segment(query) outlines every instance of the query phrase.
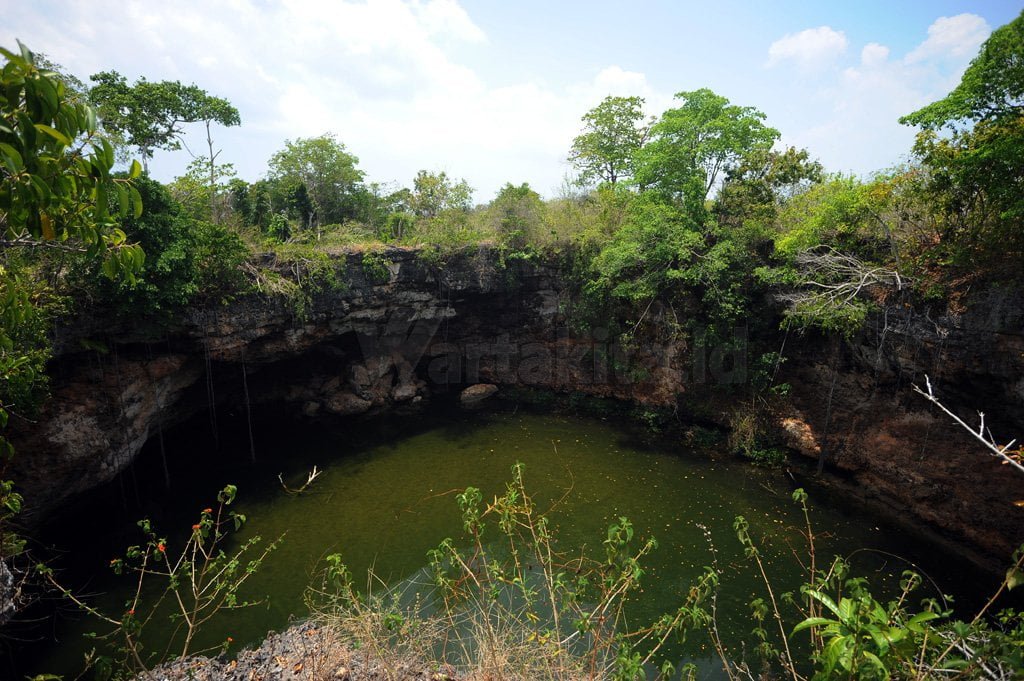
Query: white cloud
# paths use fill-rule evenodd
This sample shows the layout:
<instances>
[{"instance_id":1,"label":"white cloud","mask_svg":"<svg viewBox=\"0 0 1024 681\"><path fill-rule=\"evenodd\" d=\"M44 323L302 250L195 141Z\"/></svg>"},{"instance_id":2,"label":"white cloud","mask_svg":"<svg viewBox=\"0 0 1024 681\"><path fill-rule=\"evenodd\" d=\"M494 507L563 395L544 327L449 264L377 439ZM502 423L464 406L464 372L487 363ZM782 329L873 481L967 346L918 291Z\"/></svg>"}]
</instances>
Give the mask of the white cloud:
<instances>
[{"instance_id":1,"label":"white cloud","mask_svg":"<svg viewBox=\"0 0 1024 681\"><path fill-rule=\"evenodd\" d=\"M370 180L408 184L418 169L439 169L470 180L480 201L489 200L503 183L527 181L543 194L551 194L560 186L572 137L579 133L582 115L609 94L644 96L648 113L657 114L674 104L670 92L654 86L654 79L677 84L678 72L658 74L659 65L598 64L552 84L553 74L542 71L509 81L499 61L515 54L493 54L505 36L488 36L456 0L182 0L158 4L146 0L38 0L13 4L0 24L0 45L11 46L16 36L84 78L100 70L116 69L129 78L182 79L228 99L241 111L242 127L214 131L224 161L233 163L242 177L253 181L265 172L267 159L289 139L333 132L357 157ZM934 23L925 42L904 59L877 43L866 44L845 71L831 69L850 47L843 31L824 26L785 36L769 48L768 65L791 64L822 76L813 80L794 78L786 69L757 73L731 85L709 84L738 102L769 109L776 96L771 124L783 130L786 141L807 146L831 168L864 170L887 165L898 150L909 149L913 131L896 123L896 118L946 93L982 38L978 24L960 16ZM150 168L164 181L182 172L190 159L185 151L158 154ZM752 77L769 85L765 100L747 101ZM737 63L734 74L755 72Z\"/></svg>"},{"instance_id":2,"label":"white cloud","mask_svg":"<svg viewBox=\"0 0 1024 681\"><path fill-rule=\"evenodd\" d=\"M862 48L861 57L861 62L864 67L871 68L880 66L886 62L890 53L889 48L878 43L869 43Z\"/></svg>"},{"instance_id":3,"label":"white cloud","mask_svg":"<svg viewBox=\"0 0 1024 681\"><path fill-rule=\"evenodd\" d=\"M770 45L767 66L771 67L787 61L795 62L801 68L811 70L826 67L845 52L848 42L844 32L835 30L828 26L821 26L816 28L807 29L794 34L788 34Z\"/></svg>"},{"instance_id":4,"label":"white cloud","mask_svg":"<svg viewBox=\"0 0 1024 681\"><path fill-rule=\"evenodd\" d=\"M940 17L928 27L928 38L905 57L906 62L911 64L934 58L952 57L959 59L972 57L991 32L991 28L985 19L977 15L965 13L951 17Z\"/></svg>"},{"instance_id":5,"label":"white cloud","mask_svg":"<svg viewBox=\"0 0 1024 681\"><path fill-rule=\"evenodd\" d=\"M414 6L415 10L426 28L431 34L450 35L464 41L475 43L481 43L486 42L486 35L470 18L463 8L453 0L433 0L423 4L419 3Z\"/></svg>"},{"instance_id":6,"label":"white cloud","mask_svg":"<svg viewBox=\"0 0 1024 681\"><path fill-rule=\"evenodd\" d=\"M878 43L868 43L862 48L860 64L845 68L834 81L818 91L819 98L831 103L831 111L819 121L794 134L796 141L820 154L825 164L839 170L860 169L881 169L892 164L894 150L908 156L916 131L897 122L899 118L948 93L958 82L964 68L989 33L988 24L978 16L965 14L950 18L939 18L928 28L928 38L900 59L890 59L890 48Z\"/></svg>"}]
</instances>

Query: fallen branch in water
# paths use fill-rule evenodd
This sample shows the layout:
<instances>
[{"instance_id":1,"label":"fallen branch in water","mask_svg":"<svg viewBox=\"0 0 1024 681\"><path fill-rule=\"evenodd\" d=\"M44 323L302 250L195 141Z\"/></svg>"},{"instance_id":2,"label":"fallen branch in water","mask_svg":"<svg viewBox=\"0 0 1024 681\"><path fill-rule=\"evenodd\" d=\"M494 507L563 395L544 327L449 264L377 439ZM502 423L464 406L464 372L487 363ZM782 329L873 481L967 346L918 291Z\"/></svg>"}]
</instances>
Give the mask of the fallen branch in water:
<instances>
[{"instance_id":1,"label":"fallen branch in water","mask_svg":"<svg viewBox=\"0 0 1024 681\"><path fill-rule=\"evenodd\" d=\"M300 487L296 489L290 488L283 480L283 474L279 473L278 478L285 492L292 495L296 495L305 492L310 485L321 475L322 471L319 471L315 465L307 477L307 481Z\"/></svg>"}]
</instances>

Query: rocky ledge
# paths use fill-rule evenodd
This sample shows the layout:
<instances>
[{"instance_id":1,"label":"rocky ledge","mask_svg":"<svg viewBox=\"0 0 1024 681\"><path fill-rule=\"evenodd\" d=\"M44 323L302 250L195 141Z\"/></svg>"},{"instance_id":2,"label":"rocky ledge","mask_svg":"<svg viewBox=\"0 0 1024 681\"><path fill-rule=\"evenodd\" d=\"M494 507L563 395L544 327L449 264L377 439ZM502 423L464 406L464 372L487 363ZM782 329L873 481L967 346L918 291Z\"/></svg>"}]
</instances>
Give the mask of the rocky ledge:
<instances>
[{"instance_id":1,"label":"rocky ledge","mask_svg":"<svg viewBox=\"0 0 1024 681\"><path fill-rule=\"evenodd\" d=\"M684 338L643 338L621 345L602 328L570 329L571 289L557 261L505 260L499 251L485 247L456 254L443 263L414 250L392 248L382 254L389 267L363 269L361 253L341 254L332 262L340 285L308 297L301 306L282 296L255 294L214 309L196 310L155 335L94 315L61 328L52 372L52 396L35 424L13 423L12 438L18 452L12 473L25 495L29 518L40 518L72 496L109 481L130 464L147 441L190 416L248 403L282 404L299 418L367 413L480 384L529 387L607 397L675 410L680 416L727 424L753 367L745 341L749 335L764 349L782 348L786 358L776 377L791 388L773 416L780 440L846 481L847 489L901 517L912 519L992 568L1004 564L1013 548L1024 540L1024 477L1001 465L911 388L928 374L945 403L970 421L977 409L1005 442L1024 433L1024 305L1009 290L974 294L965 313L934 318L908 309L888 310L854 340L781 333L776 318L757 328L737 329L733 344L708 348ZM656 321L661 311L650 310L647 319Z\"/></svg>"}]
</instances>

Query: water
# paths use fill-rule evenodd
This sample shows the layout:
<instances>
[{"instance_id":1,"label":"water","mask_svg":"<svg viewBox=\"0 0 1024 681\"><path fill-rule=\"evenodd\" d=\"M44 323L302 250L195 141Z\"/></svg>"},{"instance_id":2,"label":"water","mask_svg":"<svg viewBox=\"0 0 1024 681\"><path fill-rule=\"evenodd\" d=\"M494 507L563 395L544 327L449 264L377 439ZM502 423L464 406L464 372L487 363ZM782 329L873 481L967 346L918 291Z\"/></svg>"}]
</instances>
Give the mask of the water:
<instances>
[{"instance_id":1,"label":"water","mask_svg":"<svg viewBox=\"0 0 1024 681\"><path fill-rule=\"evenodd\" d=\"M222 429L217 450L203 418L166 435L172 490L166 493L158 451L147 453L136 470L65 516L51 532L50 542L64 549L62 578L83 592L99 594L91 600L112 613L120 613L131 585L113 578L107 567L110 559L141 538L132 521L147 514L174 545L226 482L240 487L235 509L249 517L239 541L257 534L267 539L281 537L280 545L247 586L246 594L266 600L254 608L228 614L206 627L198 647L233 639L232 648L250 644L306 612L303 596L326 554L339 552L358 579L370 568L383 580L394 585L422 570L427 552L445 538L462 536L455 495L469 485L481 488L485 501L502 492L515 462L524 463L526 483L541 509L551 507L561 546L600 548L610 522L628 516L640 537L655 537L660 545L648 561L643 593L630 611L632 621L646 621L678 604L711 557L701 525L711 532L724 573L719 601L720 627L735 649L750 638L749 600L764 594L734 535L731 524L738 514L748 518L753 536L762 543L776 592L797 588L802 578L791 553L805 550L793 528L802 527L803 515L791 499L794 482L782 471L761 469L709 449L645 443L626 422L532 411L497 402L482 411L440 406L415 414L394 413L368 420L291 424L272 411L256 413L257 466L251 465L245 412L219 415ZM883 583L906 566L885 553L900 554L922 565L947 593L962 584L965 567L877 519L839 506L812 489L813 521L819 533L819 561L863 547L887 553L857 552L857 570ZM61 643L44 643L9 659L19 673L73 673L87 648L80 634L102 628L69 607L61 607L45 638L56 637ZM700 635L674 654L701 662L712 676L716 667L706 641ZM315 464L323 472L306 494L288 495L278 481L278 473L291 487L299 487ZM153 623L150 633L165 638L167 630Z\"/></svg>"}]
</instances>

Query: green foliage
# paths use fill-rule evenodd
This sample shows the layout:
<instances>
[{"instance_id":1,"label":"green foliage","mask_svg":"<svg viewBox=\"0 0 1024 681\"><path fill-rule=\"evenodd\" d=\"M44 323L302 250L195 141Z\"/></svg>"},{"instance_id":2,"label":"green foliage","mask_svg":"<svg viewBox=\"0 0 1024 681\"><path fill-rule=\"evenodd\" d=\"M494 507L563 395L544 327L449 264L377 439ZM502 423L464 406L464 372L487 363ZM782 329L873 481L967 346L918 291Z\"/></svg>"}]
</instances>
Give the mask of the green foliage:
<instances>
[{"instance_id":1,"label":"green foliage","mask_svg":"<svg viewBox=\"0 0 1024 681\"><path fill-rule=\"evenodd\" d=\"M180 546L156 531L148 519L139 520L138 525L143 534L143 543L127 547L124 557L112 559L110 566L116 575L126 575L132 579L135 586L121 613L105 613L92 606L62 586L46 566L39 566L40 573L84 611L110 627L110 631L96 638L110 648L92 663L109 677L129 679L148 676L148 670L168 660L171 655L184 657L193 651L198 636L206 624L223 612L250 607L258 603L242 597L242 587L261 567L268 554L275 549L279 540L265 544L260 536L254 536L227 550L231 534L238 532L246 521L246 516L229 509L237 495L237 487L229 484L217 494L217 507L204 509ZM146 627L156 619L165 617L175 624L173 639L150 642L145 635ZM230 639L221 646L226 651Z\"/></svg>"},{"instance_id":2,"label":"green foliage","mask_svg":"<svg viewBox=\"0 0 1024 681\"><path fill-rule=\"evenodd\" d=\"M176 178L168 185L168 189L184 210L192 219L223 224L233 209L233 198L229 188L237 186L233 164L211 164L209 158L195 158L187 167L185 175ZM243 204L243 209L249 209L257 220L262 219L259 206L252 207ZM264 195L269 202L269 197Z\"/></svg>"},{"instance_id":3,"label":"green foliage","mask_svg":"<svg viewBox=\"0 0 1024 681\"><path fill-rule=\"evenodd\" d=\"M286 140L284 149L275 153L270 160L268 173L275 210L287 210L301 220L307 228L340 222L357 216L364 173L356 168L359 159L348 152L344 144L338 141L330 133L317 137Z\"/></svg>"},{"instance_id":4,"label":"green foliage","mask_svg":"<svg viewBox=\"0 0 1024 681\"><path fill-rule=\"evenodd\" d=\"M643 122L643 99L639 97L621 97L609 96L583 116L584 130L573 142L569 153L569 161L579 173L578 181L582 184L597 182L615 185L618 181L630 179L633 175L634 157L646 139L648 128Z\"/></svg>"},{"instance_id":5,"label":"green foliage","mask_svg":"<svg viewBox=\"0 0 1024 681\"><path fill-rule=\"evenodd\" d=\"M790 262L799 253L826 243L844 252L878 256L886 247L882 226L877 217L883 205L874 191L874 183L865 183L852 176L837 175L811 187L791 199L780 209L778 219L780 231L775 240L776 253Z\"/></svg>"},{"instance_id":6,"label":"green foliage","mask_svg":"<svg viewBox=\"0 0 1024 681\"><path fill-rule=\"evenodd\" d=\"M492 227L502 241L511 247L521 249L530 244L536 244L542 240L545 207L539 195L529 187L527 183L517 186L507 183L499 192L488 208Z\"/></svg>"},{"instance_id":7,"label":"green foliage","mask_svg":"<svg viewBox=\"0 0 1024 681\"><path fill-rule=\"evenodd\" d=\"M421 169L414 179L409 208L418 216L429 218L437 217L445 212L466 212L471 206L473 188L463 179L455 181L444 172L431 172Z\"/></svg>"},{"instance_id":8,"label":"green foliage","mask_svg":"<svg viewBox=\"0 0 1024 681\"><path fill-rule=\"evenodd\" d=\"M751 153L768 151L779 136L778 131L763 124L765 115L755 108L733 105L725 98L706 89L676 93L675 98L681 101L681 106L666 111L650 130L650 139L636 154L636 182L642 188L649 188L686 205L688 212L702 223L705 208L704 201L721 178Z\"/></svg>"},{"instance_id":9,"label":"green foliage","mask_svg":"<svg viewBox=\"0 0 1024 681\"><path fill-rule=\"evenodd\" d=\"M1020 118L1024 111L1024 23L1024 11L1018 17L993 32L982 46L979 53L964 72L959 85L945 97L901 118L899 122L929 129L967 124L971 122L1013 120Z\"/></svg>"},{"instance_id":10,"label":"green foliage","mask_svg":"<svg viewBox=\"0 0 1024 681\"><path fill-rule=\"evenodd\" d=\"M645 627L626 629L623 615L625 604L644 579L643 558L657 547L653 539L638 543L633 525L621 516L609 526L598 557L579 551L562 551L548 517L539 511L525 486L522 464L516 464L504 492L486 504L479 489L469 487L457 496L465 535L462 541L447 539L428 555L433 587L429 594L364 595L358 591L340 556L328 556L319 586L310 592L309 601L316 618L340 637L343 644L363 652L389 676L402 665L429 669L441 664L477 673L481 678L573 679L580 678L642 679L669 637L684 634L687 627L703 617L698 601L707 591L693 589L684 605ZM662 670L672 672L671 663Z\"/></svg>"},{"instance_id":11,"label":"green foliage","mask_svg":"<svg viewBox=\"0 0 1024 681\"><path fill-rule=\"evenodd\" d=\"M849 594L836 601L826 594L811 588L805 589L804 594L824 607L831 617L806 618L793 629L794 634L814 626L824 641L824 647L817 657L820 667L814 678L827 679L841 675L861 679L889 679L892 673L886 664L892 665L890 658L912 660L919 651L919 640L925 632L925 624L940 617L939 613L925 610L908 617L901 607L903 600L919 579L911 573L905 577L907 588L899 600L884 606L875 600L868 591L865 579L851 579L846 581L844 591Z\"/></svg>"},{"instance_id":12,"label":"green foliage","mask_svg":"<svg viewBox=\"0 0 1024 681\"><path fill-rule=\"evenodd\" d=\"M636 318L629 321L634 330L642 324L655 301L670 305L680 304L692 310L694 300L699 303L698 316L686 316L685 324L704 323L710 334L723 338L743 313L750 299L746 290L750 255L726 233L704 228L687 213L652 193L645 193L630 204L621 227L604 245L591 263L591 277L585 288L587 294L599 300L616 300L629 305Z\"/></svg>"},{"instance_id":13,"label":"green foliage","mask_svg":"<svg viewBox=\"0 0 1024 681\"><path fill-rule=\"evenodd\" d=\"M594 261L593 265L596 275L590 286L592 290L634 303L641 303L657 296L673 283L681 280L697 258L698 250L704 246L704 240L698 228L682 211L649 195L645 195L631 205L623 225L612 237Z\"/></svg>"},{"instance_id":14,"label":"green foliage","mask_svg":"<svg viewBox=\"0 0 1024 681\"><path fill-rule=\"evenodd\" d=\"M39 304L47 298L48 292L44 284L30 280L17 264L5 266L0 265L0 404L3 410L1 418L5 421L8 411L27 417L33 416L47 394L48 380L45 370L51 351L48 337L49 325L46 310ZM0 461L6 458L0 453ZM0 428L7 424L0 422Z\"/></svg>"},{"instance_id":15,"label":"green foliage","mask_svg":"<svg viewBox=\"0 0 1024 681\"><path fill-rule=\"evenodd\" d=\"M386 283L390 280L391 272L390 268L393 263L391 261L384 252L370 251L362 253L362 266L364 274L370 282L375 284Z\"/></svg>"},{"instance_id":16,"label":"green foliage","mask_svg":"<svg viewBox=\"0 0 1024 681\"><path fill-rule=\"evenodd\" d=\"M968 270L981 265L991 269L993 263L1005 263L1005 268L1014 274L1019 272L1019 259L1024 244L1024 64L1024 13L991 34L963 75L960 83L946 97L900 119L903 123L922 127L913 150L928 170L927 199L942 207L946 223L942 232L943 246L953 257L952 263ZM952 132L943 136L937 132L946 127Z\"/></svg>"},{"instance_id":17,"label":"green foliage","mask_svg":"<svg viewBox=\"0 0 1024 681\"><path fill-rule=\"evenodd\" d=\"M143 177L135 180L146 211L139 217L126 219L122 225L125 232L145 249L148 258L131 286L123 282L96 283L94 268L87 260L78 275L82 287L96 289L100 304L112 307L127 316L146 315L157 313L165 315L181 311L191 304L214 303L225 300L247 289L248 284L240 266L249 259L249 250L234 231L224 226L196 220L187 215L168 190L158 182Z\"/></svg>"},{"instance_id":18,"label":"green foliage","mask_svg":"<svg viewBox=\"0 0 1024 681\"><path fill-rule=\"evenodd\" d=\"M240 179L232 177L228 182L228 192L230 196L231 208L234 213L240 216L243 224L254 226L269 234L277 234L271 227L271 223L275 217L284 217L279 214L272 213L271 195L268 181L261 180L251 185ZM278 240L286 240L287 236Z\"/></svg>"},{"instance_id":19,"label":"green foliage","mask_svg":"<svg viewBox=\"0 0 1024 681\"><path fill-rule=\"evenodd\" d=\"M761 148L749 154L735 167L730 169L714 204L713 212L720 225L728 227L732 230L750 230L752 238L765 238L771 235L780 209L794 198L804 193L824 179L824 171L820 163L810 160L809 152L790 147L781 152Z\"/></svg>"},{"instance_id":20,"label":"green foliage","mask_svg":"<svg viewBox=\"0 0 1024 681\"><path fill-rule=\"evenodd\" d=\"M114 152L109 142L97 135L95 113L82 102L68 100L66 87L53 73L42 71L35 66L31 52L23 46L20 55L0 48L7 61L1 73L0 104L0 229L5 247L17 246L36 247L45 245L84 249L93 257L103 256L105 274L130 278L142 263L143 250L126 242L124 233L116 227L116 216L141 215L141 200L131 181L139 172L138 164L134 164L129 178L113 179ZM114 214L110 213L111 202L118 208Z\"/></svg>"},{"instance_id":21,"label":"green foliage","mask_svg":"<svg viewBox=\"0 0 1024 681\"><path fill-rule=\"evenodd\" d=\"M138 245L130 244L115 222L117 216L141 215L142 200L131 180L139 174L139 164L132 162L130 178L115 178L110 174L115 160L112 145L97 134L96 114L67 88L56 73L37 67L33 53L22 44L18 53L0 47L6 60L0 75L0 256L0 431L6 427L10 411L24 415L33 413L46 390L45 363L49 356L45 315L40 308L50 293L46 285L34 279L34 273L17 251L82 252L101 263L102 272L110 279L122 278L130 283L143 264L145 254ZM20 511L22 500L4 474L14 451L7 439L0 435L0 560L20 551L24 543L9 531L10 520Z\"/></svg>"},{"instance_id":22,"label":"green foliage","mask_svg":"<svg viewBox=\"0 0 1024 681\"><path fill-rule=\"evenodd\" d=\"M194 224L193 241L197 294L194 300L198 302L221 304L228 302L239 294L249 290L250 286L242 267L252 253L236 232L221 225L203 222L199 222Z\"/></svg>"},{"instance_id":23,"label":"green foliage","mask_svg":"<svg viewBox=\"0 0 1024 681\"><path fill-rule=\"evenodd\" d=\"M240 113L226 100L211 95L193 84L186 86L178 81L151 82L143 78L130 85L124 76L115 71L105 71L89 77L95 84L88 93L89 101L96 107L105 130L124 144L137 147L145 165L157 149L174 150L181 148L182 124L194 122L218 123L225 126L236 126L240 124Z\"/></svg>"}]
</instances>

